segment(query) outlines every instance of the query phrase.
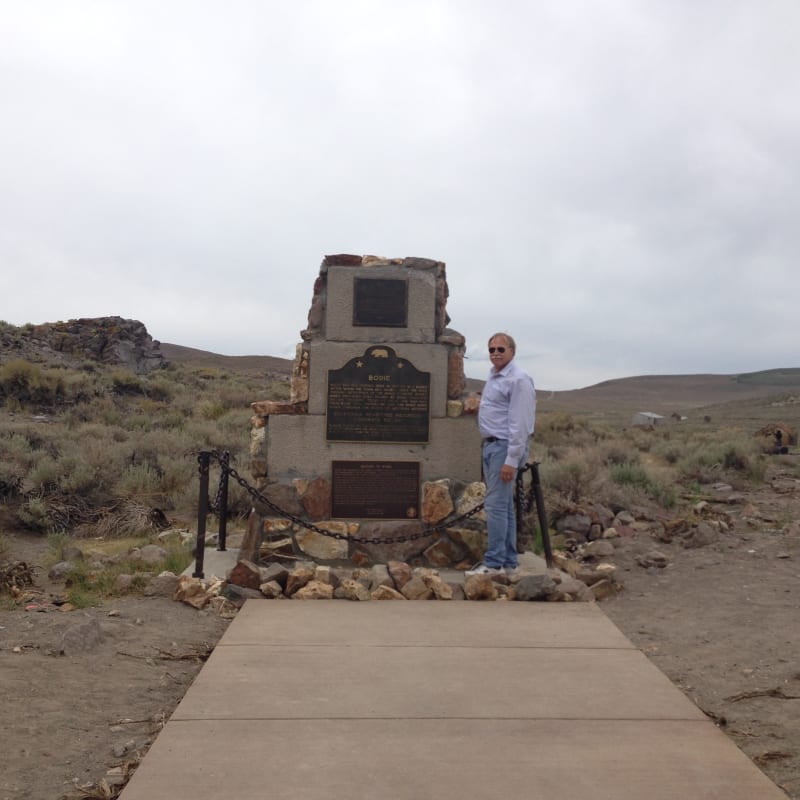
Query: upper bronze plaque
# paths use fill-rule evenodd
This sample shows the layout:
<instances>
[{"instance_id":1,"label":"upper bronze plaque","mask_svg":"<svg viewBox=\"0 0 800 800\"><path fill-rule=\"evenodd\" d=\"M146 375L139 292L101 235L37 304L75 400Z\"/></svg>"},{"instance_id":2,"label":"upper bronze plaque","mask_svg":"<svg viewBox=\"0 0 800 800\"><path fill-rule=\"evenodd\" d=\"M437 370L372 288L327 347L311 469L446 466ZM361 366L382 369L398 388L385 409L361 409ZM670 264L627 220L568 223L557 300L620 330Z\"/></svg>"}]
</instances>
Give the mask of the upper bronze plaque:
<instances>
[{"instance_id":1,"label":"upper bronze plaque","mask_svg":"<svg viewBox=\"0 0 800 800\"><path fill-rule=\"evenodd\" d=\"M409 361L398 357L391 347L380 345L367 348L364 355L351 359L340 370L328 370L327 422L326 439L332 441L394 442L399 443L427 443L429 439L430 373L417 370Z\"/></svg>"},{"instance_id":2,"label":"upper bronze plaque","mask_svg":"<svg viewBox=\"0 0 800 800\"><path fill-rule=\"evenodd\" d=\"M356 278L354 280L353 317L353 326L390 327L408 327L408 285L405 279Z\"/></svg>"}]
</instances>

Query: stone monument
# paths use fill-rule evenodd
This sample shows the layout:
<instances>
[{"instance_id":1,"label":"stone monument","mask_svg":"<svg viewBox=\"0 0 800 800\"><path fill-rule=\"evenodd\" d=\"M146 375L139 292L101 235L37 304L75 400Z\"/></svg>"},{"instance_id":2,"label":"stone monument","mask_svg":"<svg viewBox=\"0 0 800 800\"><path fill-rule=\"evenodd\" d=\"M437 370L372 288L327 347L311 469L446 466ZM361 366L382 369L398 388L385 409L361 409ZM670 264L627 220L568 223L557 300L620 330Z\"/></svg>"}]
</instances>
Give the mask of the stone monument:
<instances>
[{"instance_id":1,"label":"stone monument","mask_svg":"<svg viewBox=\"0 0 800 800\"><path fill-rule=\"evenodd\" d=\"M446 270L443 262L420 258L381 258L373 256L326 255L316 280L307 325L296 348L289 402L263 401L252 403L251 470L259 488L273 503L299 520L336 535L331 538L277 514L254 519L262 554L275 547L287 553L322 561L352 561L363 564L394 559L445 567L480 559L486 542L481 514L454 528L429 530L450 516L462 514L482 501L483 485L480 481L480 439L475 418L479 397L465 393L464 336L448 328Z\"/></svg>"}]
</instances>

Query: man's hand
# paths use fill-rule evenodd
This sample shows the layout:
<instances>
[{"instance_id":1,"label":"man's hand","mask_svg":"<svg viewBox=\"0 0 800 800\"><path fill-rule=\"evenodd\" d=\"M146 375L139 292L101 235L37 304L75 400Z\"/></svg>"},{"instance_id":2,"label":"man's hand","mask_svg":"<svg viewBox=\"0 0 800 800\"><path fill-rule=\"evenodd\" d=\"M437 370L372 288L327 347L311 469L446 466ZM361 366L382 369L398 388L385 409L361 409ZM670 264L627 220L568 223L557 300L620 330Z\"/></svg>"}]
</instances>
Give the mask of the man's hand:
<instances>
[{"instance_id":1,"label":"man's hand","mask_svg":"<svg viewBox=\"0 0 800 800\"><path fill-rule=\"evenodd\" d=\"M501 467L500 476L503 482L509 482L514 479L516 471L512 466L506 465L505 464Z\"/></svg>"}]
</instances>

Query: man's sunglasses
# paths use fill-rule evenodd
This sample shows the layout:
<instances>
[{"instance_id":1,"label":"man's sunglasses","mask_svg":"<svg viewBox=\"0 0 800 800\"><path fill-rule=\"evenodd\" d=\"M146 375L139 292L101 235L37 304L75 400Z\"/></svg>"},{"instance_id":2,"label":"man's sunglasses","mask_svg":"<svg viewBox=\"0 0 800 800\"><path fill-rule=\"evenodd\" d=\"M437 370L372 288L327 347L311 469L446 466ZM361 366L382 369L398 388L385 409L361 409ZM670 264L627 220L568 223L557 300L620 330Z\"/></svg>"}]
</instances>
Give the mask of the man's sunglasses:
<instances>
[{"instance_id":1,"label":"man's sunglasses","mask_svg":"<svg viewBox=\"0 0 800 800\"><path fill-rule=\"evenodd\" d=\"M490 354L497 352L501 354L505 353L506 349L505 347L489 347L488 350Z\"/></svg>"}]
</instances>

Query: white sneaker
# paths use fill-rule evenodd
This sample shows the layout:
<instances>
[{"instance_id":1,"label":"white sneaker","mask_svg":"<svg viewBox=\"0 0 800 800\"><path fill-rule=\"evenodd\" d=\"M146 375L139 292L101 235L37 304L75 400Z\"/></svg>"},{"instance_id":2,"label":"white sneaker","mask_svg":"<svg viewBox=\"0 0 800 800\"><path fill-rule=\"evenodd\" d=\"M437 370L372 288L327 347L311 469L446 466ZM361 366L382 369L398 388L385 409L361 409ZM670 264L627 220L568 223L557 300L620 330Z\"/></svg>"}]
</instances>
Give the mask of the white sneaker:
<instances>
[{"instance_id":1,"label":"white sneaker","mask_svg":"<svg viewBox=\"0 0 800 800\"><path fill-rule=\"evenodd\" d=\"M473 567L472 569L465 572L465 577L470 577L476 575L498 575L505 574L504 568L493 568L481 562Z\"/></svg>"}]
</instances>

